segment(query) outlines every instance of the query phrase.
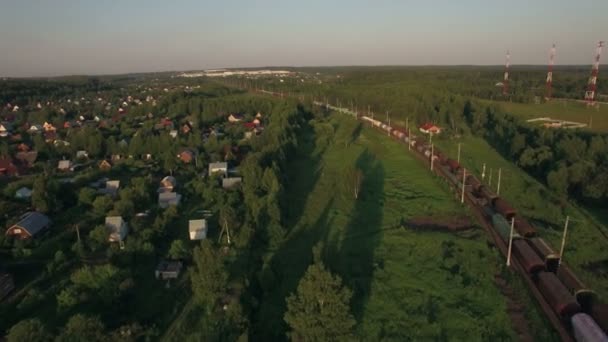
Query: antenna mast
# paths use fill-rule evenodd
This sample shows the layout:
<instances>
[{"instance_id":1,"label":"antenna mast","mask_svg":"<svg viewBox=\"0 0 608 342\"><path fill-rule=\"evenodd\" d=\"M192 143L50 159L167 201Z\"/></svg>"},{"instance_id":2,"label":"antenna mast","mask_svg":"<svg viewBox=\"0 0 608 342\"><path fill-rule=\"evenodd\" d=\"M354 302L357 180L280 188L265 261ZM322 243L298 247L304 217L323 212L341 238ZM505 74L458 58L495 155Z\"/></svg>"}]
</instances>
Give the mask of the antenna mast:
<instances>
[{"instance_id":1,"label":"antenna mast","mask_svg":"<svg viewBox=\"0 0 608 342\"><path fill-rule=\"evenodd\" d=\"M551 50L550 48L549 62L547 75L546 82L546 100L550 100L552 96L552 78L554 62L556 51L556 46L557 45L553 44Z\"/></svg>"},{"instance_id":2,"label":"antenna mast","mask_svg":"<svg viewBox=\"0 0 608 342\"><path fill-rule=\"evenodd\" d=\"M588 84L587 90L585 94L585 99L588 105L595 105L595 95L597 84L597 78L599 71L599 65L601 53L602 48L604 43L603 41L599 41L597 45L596 54L595 59L592 65L591 75L589 79Z\"/></svg>"},{"instance_id":3,"label":"antenna mast","mask_svg":"<svg viewBox=\"0 0 608 342\"><path fill-rule=\"evenodd\" d=\"M505 69L503 83L503 95L507 96L509 89L509 74L510 58L510 54L509 50L507 50L506 57Z\"/></svg>"}]
</instances>

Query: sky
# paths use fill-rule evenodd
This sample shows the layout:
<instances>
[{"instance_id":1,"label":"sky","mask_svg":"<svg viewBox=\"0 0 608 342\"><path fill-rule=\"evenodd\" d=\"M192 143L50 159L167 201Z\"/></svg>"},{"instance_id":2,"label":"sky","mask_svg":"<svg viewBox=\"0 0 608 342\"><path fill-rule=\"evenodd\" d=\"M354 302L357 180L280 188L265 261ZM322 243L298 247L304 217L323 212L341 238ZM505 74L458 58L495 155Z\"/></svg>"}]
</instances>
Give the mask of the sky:
<instances>
[{"instance_id":1,"label":"sky","mask_svg":"<svg viewBox=\"0 0 608 342\"><path fill-rule=\"evenodd\" d=\"M192 70L228 67L362 65L495 65L504 63L506 50L511 50L511 64L546 64L551 43L557 43L556 64L591 64L598 40L608 40L608 0L419 0L302 0L298 1L284 0L178 0L170 1L148 0L0 0L0 77L20 77Z\"/></svg>"}]
</instances>

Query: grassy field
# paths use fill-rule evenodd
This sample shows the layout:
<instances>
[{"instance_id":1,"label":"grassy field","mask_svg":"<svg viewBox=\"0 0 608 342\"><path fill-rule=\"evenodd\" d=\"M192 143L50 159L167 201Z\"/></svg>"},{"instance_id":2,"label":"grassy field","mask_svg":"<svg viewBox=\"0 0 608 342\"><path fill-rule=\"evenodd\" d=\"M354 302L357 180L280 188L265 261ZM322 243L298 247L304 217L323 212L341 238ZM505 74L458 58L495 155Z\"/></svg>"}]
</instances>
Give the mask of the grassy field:
<instances>
[{"instance_id":1,"label":"grassy field","mask_svg":"<svg viewBox=\"0 0 608 342\"><path fill-rule=\"evenodd\" d=\"M589 125L583 129L587 129L598 132L608 132L608 105L601 104L599 108L589 108L585 103L570 101L553 100L542 104L528 104L498 101L491 102L497 104L506 112L520 117L524 120L542 117L549 117L553 119L572 121L583 123ZM481 101L485 103L490 103L490 101ZM538 123L530 123L535 125Z\"/></svg>"},{"instance_id":2,"label":"grassy field","mask_svg":"<svg viewBox=\"0 0 608 342\"><path fill-rule=\"evenodd\" d=\"M284 244L268 255L268 264L274 280L267 290L254 317L253 336L263 340L283 339L286 327L283 322L286 296L295 291L297 283L312 260L312 246L322 242L324 262L355 292L352 306L357 322L357 336L362 340L430 340L446 338L456 340L481 340L514 339L504 299L494 284L494 275L500 268L500 258L495 251L488 248L482 231L478 228L457 235L445 232L415 231L401 225L401 221L420 216L450 217L463 215L464 210L447 190L447 185L433 176L406 152L406 147L369 128L358 129L356 120L335 114L330 121L314 123L314 134L309 141L301 144L300 155L290 169L285 190L288 194L289 209L287 223L290 231ZM356 200L345 183L345 169L358 165L364 175L360 196Z\"/></svg>"},{"instance_id":3,"label":"grassy field","mask_svg":"<svg viewBox=\"0 0 608 342\"><path fill-rule=\"evenodd\" d=\"M583 209L568 203L563 209L562 203L540 183L528 175L511 162L503 158L481 138L468 136L461 139L462 146L461 163L479 177L482 175L483 163L486 163L486 174L485 183L489 184L489 173L493 170L492 189L497 190L498 169L502 168L502 178L500 195L507 199L517 210L532 221L539 230L541 236L551 244L558 252L564 224L567 214L571 219L569 227L568 241L564 253L564 261L575 269L580 278L604 299L608 299L608 257L606 253L608 228ZM457 154L457 141L436 139L435 143L444 151L455 158Z\"/></svg>"}]
</instances>

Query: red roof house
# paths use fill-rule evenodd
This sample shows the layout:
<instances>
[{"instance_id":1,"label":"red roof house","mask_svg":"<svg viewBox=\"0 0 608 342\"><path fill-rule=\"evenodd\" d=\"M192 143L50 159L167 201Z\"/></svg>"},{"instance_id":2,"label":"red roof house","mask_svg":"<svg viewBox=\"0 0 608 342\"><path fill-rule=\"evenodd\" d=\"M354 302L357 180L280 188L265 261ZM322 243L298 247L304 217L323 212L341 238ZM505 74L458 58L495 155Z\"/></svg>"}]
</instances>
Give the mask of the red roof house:
<instances>
[{"instance_id":1,"label":"red roof house","mask_svg":"<svg viewBox=\"0 0 608 342\"><path fill-rule=\"evenodd\" d=\"M426 123L420 127L420 132L427 134L437 134L441 133L441 128L431 123L428 122Z\"/></svg>"}]
</instances>

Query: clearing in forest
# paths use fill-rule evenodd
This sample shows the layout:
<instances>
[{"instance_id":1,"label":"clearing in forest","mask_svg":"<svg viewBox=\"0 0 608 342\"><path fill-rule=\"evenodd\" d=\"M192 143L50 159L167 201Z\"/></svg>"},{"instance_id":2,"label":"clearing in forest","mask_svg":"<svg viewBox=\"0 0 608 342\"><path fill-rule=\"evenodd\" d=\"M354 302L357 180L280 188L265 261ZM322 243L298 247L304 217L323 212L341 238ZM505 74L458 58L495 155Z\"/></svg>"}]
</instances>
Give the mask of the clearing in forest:
<instances>
[{"instance_id":1,"label":"clearing in forest","mask_svg":"<svg viewBox=\"0 0 608 342\"><path fill-rule=\"evenodd\" d=\"M253 335L264 340L283 339L287 328L283 320L286 307L285 298L294 291L305 270L312 260L312 247L322 242L324 262L332 272L341 276L345 285L355 291L351 306L357 322L356 336L362 340L431 340L439 338L467 340L472 337L488 340L514 339L505 299L494 283L494 276L501 267L501 256L487 246L484 232L478 228L456 233L407 228L407 221L417 217L460 217L468 215L466 209L457 202L445 183L434 176L409 154L405 146L368 127L361 127L357 121L337 114L327 119L312 121L308 140L299 142L299 154L289 169L284 189L288 198L287 226L289 231L284 243L268 254L266 270L272 280L262 285L264 293L254 318ZM350 176L359 169L362 175L359 192L355 199Z\"/></svg>"}]
</instances>

